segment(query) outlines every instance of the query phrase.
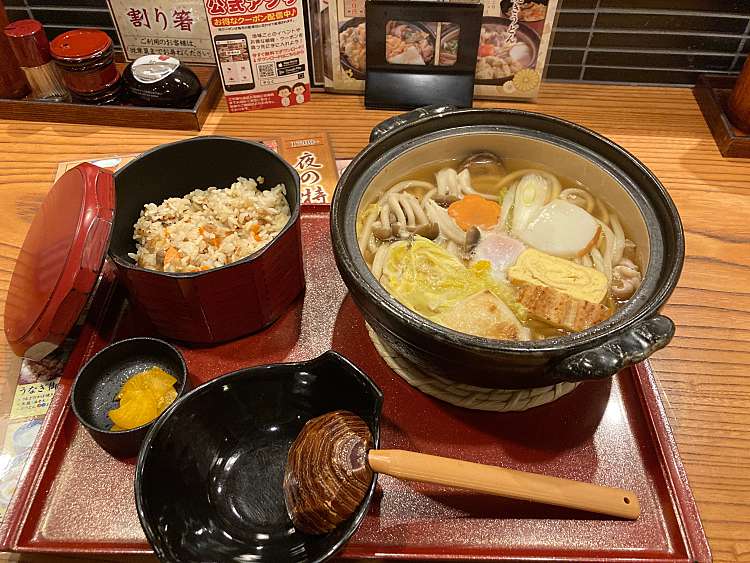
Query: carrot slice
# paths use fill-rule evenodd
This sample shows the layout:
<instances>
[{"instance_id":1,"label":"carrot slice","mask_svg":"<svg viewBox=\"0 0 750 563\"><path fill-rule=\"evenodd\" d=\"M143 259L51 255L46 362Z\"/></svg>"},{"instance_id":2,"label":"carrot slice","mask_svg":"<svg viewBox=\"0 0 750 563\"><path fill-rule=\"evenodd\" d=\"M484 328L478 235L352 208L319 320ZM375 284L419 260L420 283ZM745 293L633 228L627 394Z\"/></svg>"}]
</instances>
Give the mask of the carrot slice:
<instances>
[{"instance_id":1,"label":"carrot slice","mask_svg":"<svg viewBox=\"0 0 750 563\"><path fill-rule=\"evenodd\" d=\"M485 228L490 228L497 224L500 214L501 206L495 202L484 198L478 195L470 194L461 199L451 204L448 209L448 213L454 220L459 227L465 231L469 230L473 226Z\"/></svg>"},{"instance_id":2,"label":"carrot slice","mask_svg":"<svg viewBox=\"0 0 750 563\"><path fill-rule=\"evenodd\" d=\"M179 258L179 254L178 250L174 247L170 246L165 253L164 258L164 263L166 264L175 260Z\"/></svg>"},{"instance_id":3,"label":"carrot slice","mask_svg":"<svg viewBox=\"0 0 750 563\"><path fill-rule=\"evenodd\" d=\"M481 57L485 57L489 56L494 55L495 51L495 49L493 45L487 44L481 44L478 50L478 56Z\"/></svg>"}]
</instances>

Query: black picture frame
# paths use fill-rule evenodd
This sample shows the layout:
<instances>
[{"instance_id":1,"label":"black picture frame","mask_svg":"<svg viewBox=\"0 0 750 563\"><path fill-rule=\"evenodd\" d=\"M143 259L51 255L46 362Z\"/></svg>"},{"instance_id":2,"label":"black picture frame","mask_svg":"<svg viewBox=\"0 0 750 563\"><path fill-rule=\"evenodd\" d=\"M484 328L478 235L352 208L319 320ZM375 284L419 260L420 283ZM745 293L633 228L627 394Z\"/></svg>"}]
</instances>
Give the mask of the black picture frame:
<instances>
[{"instance_id":1,"label":"black picture frame","mask_svg":"<svg viewBox=\"0 0 750 563\"><path fill-rule=\"evenodd\" d=\"M367 25L365 106L369 108L410 109L435 104L446 104L462 107L471 107L473 101L474 79L483 5L475 3L454 3L423 1L418 2L398 0L367 0L366 5L366 19ZM433 57L423 64L393 63L386 59L386 35L388 22L398 23L428 34L427 41L432 41ZM443 28L458 27L458 46L454 64L442 66L437 59L437 54L444 39Z\"/></svg>"}]
</instances>

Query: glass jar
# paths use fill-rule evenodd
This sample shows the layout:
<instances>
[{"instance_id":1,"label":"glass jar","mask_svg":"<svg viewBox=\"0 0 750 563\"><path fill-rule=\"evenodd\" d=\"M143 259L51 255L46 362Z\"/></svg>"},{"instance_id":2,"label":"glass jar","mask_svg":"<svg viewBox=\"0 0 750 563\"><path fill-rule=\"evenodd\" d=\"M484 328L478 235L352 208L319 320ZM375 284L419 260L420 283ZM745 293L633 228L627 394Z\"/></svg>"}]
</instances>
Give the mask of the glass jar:
<instances>
[{"instance_id":1,"label":"glass jar","mask_svg":"<svg viewBox=\"0 0 750 563\"><path fill-rule=\"evenodd\" d=\"M120 75L114 63L114 54L112 41L106 33L92 29L76 29L57 36L50 44L51 54L61 72L66 85L73 95L75 101L93 104L104 104L118 101L122 90Z\"/></svg>"},{"instance_id":2,"label":"glass jar","mask_svg":"<svg viewBox=\"0 0 750 563\"><path fill-rule=\"evenodd\" d=\"M30 19L15 21L4 28L4 34L9 41L16 58L31 88L30 98L44 101L61 102L70 101L70 95L60 77L57 69L50 56L49 49L49 43L40 22Z\"/></svg>"}]
</instances>

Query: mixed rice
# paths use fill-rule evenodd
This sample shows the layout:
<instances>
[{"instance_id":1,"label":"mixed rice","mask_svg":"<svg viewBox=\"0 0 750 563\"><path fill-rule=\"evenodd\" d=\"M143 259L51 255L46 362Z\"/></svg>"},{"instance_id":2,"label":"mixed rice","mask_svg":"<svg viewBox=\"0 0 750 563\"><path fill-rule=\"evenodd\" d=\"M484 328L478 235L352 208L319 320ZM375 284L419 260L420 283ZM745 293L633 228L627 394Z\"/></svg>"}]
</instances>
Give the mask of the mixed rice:
<instances>
[{"instance_id":1,"label":"mixed rice","mask_svg":"<svg viewBox=\"0 0 750 563\"><path fill-rule=\"evenodd\" d=\"M285 197L285 187L282 183L268 190L260 190L255 180L240 177L230 188L222 189L211 187L205 190L196 190L181 198L169 198L159 205L147 203L133 229L137 252L128 254L140 267L167 272L194 272L219 267L239 260L266 246L284 227L290 219L290 210Z\"/></svg>"}]
</instances>

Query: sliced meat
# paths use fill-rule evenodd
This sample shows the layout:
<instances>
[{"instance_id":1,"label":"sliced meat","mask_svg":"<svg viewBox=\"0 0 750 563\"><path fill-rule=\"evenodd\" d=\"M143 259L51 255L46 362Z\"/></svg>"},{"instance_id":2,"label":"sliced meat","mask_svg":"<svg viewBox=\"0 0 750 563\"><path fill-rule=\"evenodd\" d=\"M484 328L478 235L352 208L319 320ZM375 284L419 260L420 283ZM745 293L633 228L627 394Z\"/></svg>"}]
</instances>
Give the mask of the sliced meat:
<instances>
[{"instance_id":1,"label":"sliced meat","mask_svg":"<svg viewBox=\"0 0 750 563\"><path fill-rule=\"evenodd\" d=\"M440 315L435 319L437 323L457 331L487 338L506 340L529 340L531 331L520 323L508 306L500 299L489 291L485 290L461 301L456 306Z\"/></svg>"},{"instance_id":2,"label":"sliced meat","mask_svg":"<svg viewBox=\"0 0 750 563\"><path fill-rule=\"evenodd\" d=\"M484 260L489 261L492 266L492 273L497 279L506 280L506 270L515 263L519 256L526 248L524 244L516 239L501 233L493 232L488 232L482 236L474 251L472 262Z\"/></svg>"},{"instance_id":3,"label":"sliced meat","mask_svg":"<svg viewBox=\"0 0 750 563\"><path fill-rule=\"evenodd\" d=\"M520 303L526 307L531 317L545 322L556 327L572 331L581 331L587 329L596 324L605 320L609 317L609 309L603 305L573 298L566 294L549 287L530 285L526 285L519 288L517 296Z\"/></svg>"}]
</instances>

